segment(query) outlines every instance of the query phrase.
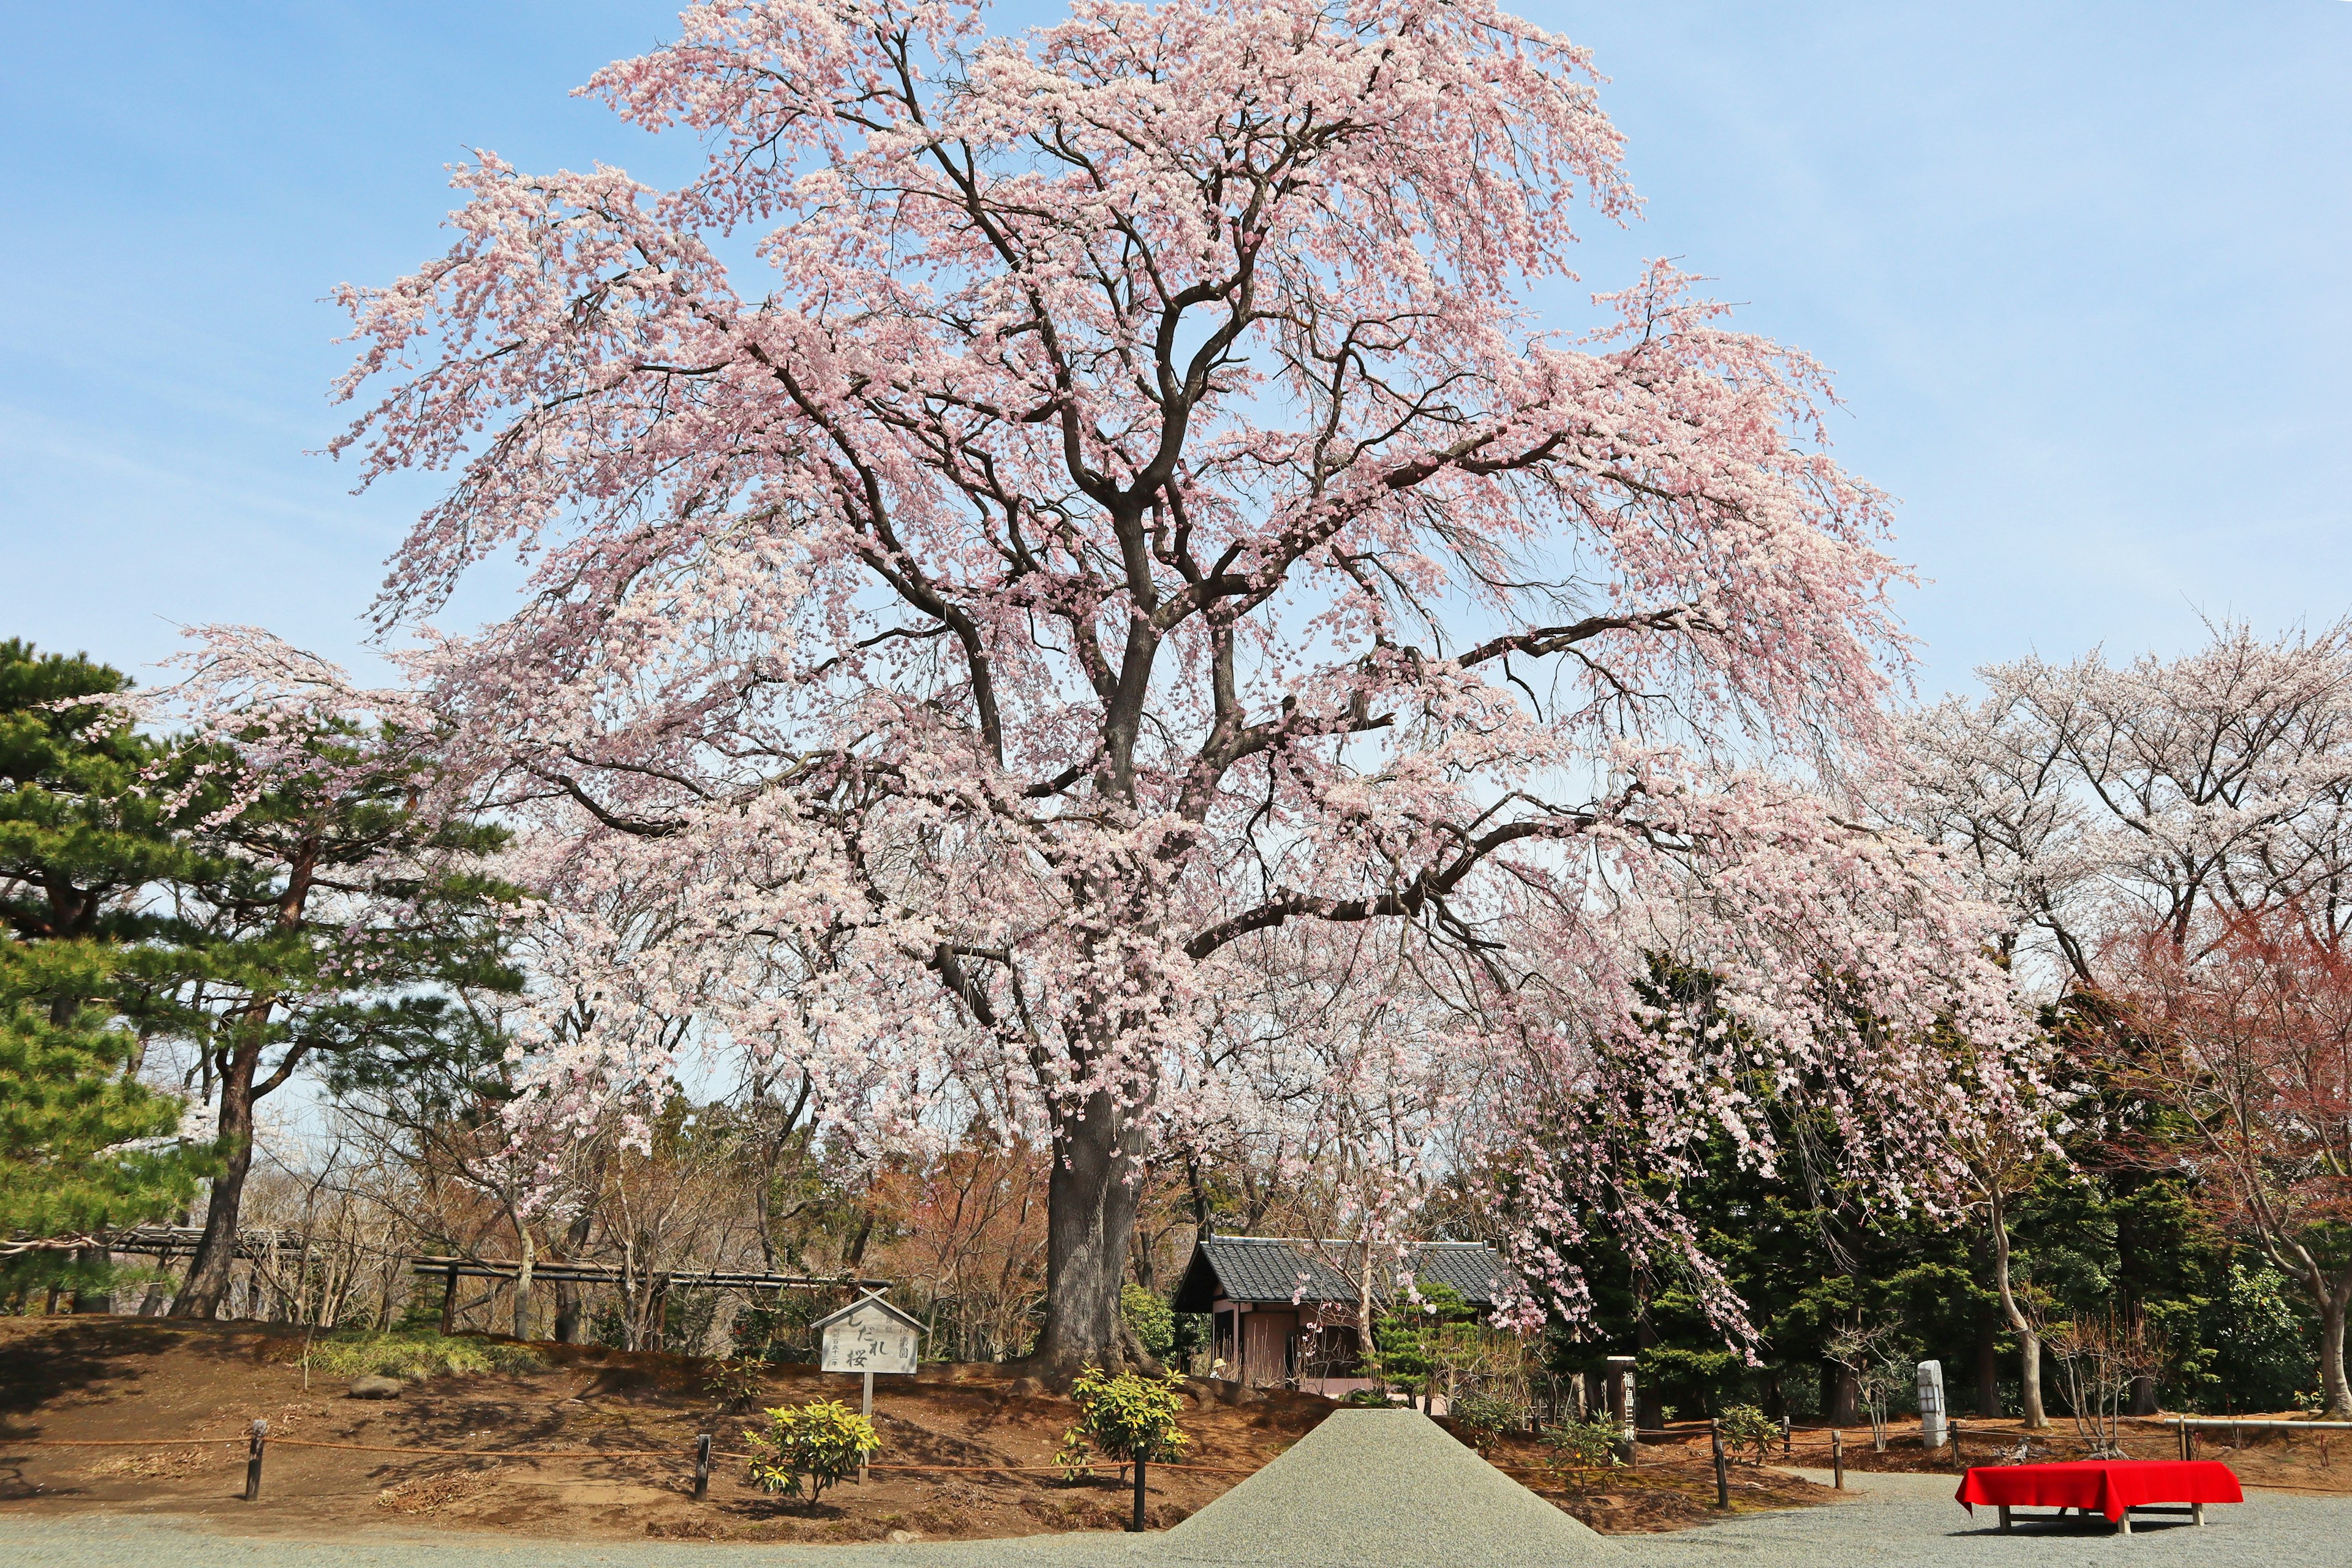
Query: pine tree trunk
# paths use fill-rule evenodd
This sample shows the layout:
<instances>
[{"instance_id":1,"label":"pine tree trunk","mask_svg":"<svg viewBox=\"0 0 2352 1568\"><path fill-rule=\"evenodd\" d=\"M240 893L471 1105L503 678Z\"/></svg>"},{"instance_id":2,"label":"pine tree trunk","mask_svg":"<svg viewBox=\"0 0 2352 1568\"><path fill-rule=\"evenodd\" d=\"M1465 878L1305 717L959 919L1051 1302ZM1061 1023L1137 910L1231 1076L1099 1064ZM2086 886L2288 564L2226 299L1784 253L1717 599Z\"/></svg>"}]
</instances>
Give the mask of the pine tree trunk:
<instances>
[{"instance_id":1,"label":"pine tree trunk","mask_svg":"<svg viewBox=\"0 0 2352 1568\"><path fill-rule=\"evenodd\" d=\"M173 1301L171 1317L209 1320L217 1316L228 1293L238 1234L243 1189L250 1170L253 1149L254 1109L253 1085L261 1053L257 1043L231 1055L219 1083L219 1144L224 1166L212 1181L204 1228L185 1278Z\"/></svg>"},{"instance_id":2,"label":"pine tree trunk","mask_svg":"<svg viewBox=\"0 0 2352 1568\"><path fill-rule=\"evenodd\" d=\"M1048 1189L1047 1299L1045 1329L1026 1363L1034 1373L1058 1384L1091 1364L1110 1368L1121 1363L1118 1305L1140 1189L1142 1128L1106 1093L1097 1092L1086 1102L1083 1114L1058 1116Z\"/></svg>"},{"instance_id":3,"label":"pine tree trunk","mask_svg":"<svg viewBox=\"0 0 2352 1568\"><path fill-rule=\"evenodd\" d=\"M1833 1396L1831 1404L1830 1423L1834 1428L1855 1425L1860 1417L1860 1396L1858 1374L1851 1368L1839 1366L1832 1369Z\"/></svg>"},{"instance_id":4,"label":"pine tree trunk","mask_svg":"<svg viewBox=\"0 0 2352 1568\"><path fill-rule=\"evenodd\" d=\"M115 1307L110 1285L102 1289L77 1289L72 1300L72 1310L78 1314L110 1314ZM76 1264L102 1269L111 1269L111 1253L103 1247L78 1249L75 1255Z\"/></svg>"}]
</instances>

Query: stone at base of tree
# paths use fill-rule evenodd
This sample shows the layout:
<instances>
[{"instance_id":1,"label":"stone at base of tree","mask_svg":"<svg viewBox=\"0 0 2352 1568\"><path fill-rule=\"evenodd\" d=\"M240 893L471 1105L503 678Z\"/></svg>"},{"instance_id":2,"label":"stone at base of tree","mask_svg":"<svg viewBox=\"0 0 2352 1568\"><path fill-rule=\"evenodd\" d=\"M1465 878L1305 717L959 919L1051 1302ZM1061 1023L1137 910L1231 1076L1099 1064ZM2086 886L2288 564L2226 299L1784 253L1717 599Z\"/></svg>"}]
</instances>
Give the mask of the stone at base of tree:
<instances>
[{"instance_id":1,"label":"stone at base of tree","mask_svg":"<svg viewBox=\"0 0 2352 1568\"><path fill-rule=\"evenodd\" d=\"M1020 1376L1012 1380L1007 1388L1008 1394L1017 1397L1042 1397L1049 1392L1047 1385L1043 1380L1033 1376Z\"/></svg>"},{"instance_id":2,"label":"stone at base of tree","mask_svg":"<svg viewBox=\"0 0 2352 1568\"><path fill-rule=\"evenodd\" d=\"M903 1544L918 1542L923 1539L920 1533L901 1529L890 1531L887 1539L889 1543Z\"/></svg>"},{"instance_id":3,"label":"stone at base of tree","mask_svg":"<svg viewBox=\"0 0 2352 1568\"><path fill-rule=\"evenodd\" d=\"M405 1385L401 1379L377 1375L366 1375L354 1380L349 1384L348 1394L352 1398L379 1400L397 1398Z\"/></svg>"}]
</instances>

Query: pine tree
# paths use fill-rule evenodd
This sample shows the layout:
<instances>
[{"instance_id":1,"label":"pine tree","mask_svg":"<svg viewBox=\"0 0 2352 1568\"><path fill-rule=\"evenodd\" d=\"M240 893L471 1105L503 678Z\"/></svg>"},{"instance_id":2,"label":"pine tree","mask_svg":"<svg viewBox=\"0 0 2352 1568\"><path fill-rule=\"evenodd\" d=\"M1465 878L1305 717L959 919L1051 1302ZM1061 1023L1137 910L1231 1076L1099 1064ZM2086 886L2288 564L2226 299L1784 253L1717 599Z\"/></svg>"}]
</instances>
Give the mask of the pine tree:
<instances>
[{"instance_id":1,"label":"pine tree","mask_svg":"<svg viewBox=\"0 0 2352 1568\"><path fill-rule=\"evenodd\" d=\"M183 1104L140 1081L144 1042L131 1026L128 959L171 935L169 909L143 896L162 881L203 876L205 858L186 842L166 805L141 785L165 752L100 700L127 688L121 674L80 656L41 655L23 641L0 642L0 1249L18 1252L11 1280L21 1287L29 1272L61 1273L69 1257L54 1244L173 1215L190 1199L205 1156L177 1141Z\"/></svg>"},{"instance_id":2,"label":"pine tree","mask_svg":"<svg viewBox=\"0 0 2352 1568\"><path fill-rule=\"evenodd\" d=\"M305 1068L376 1036L355 1024L379 1005L404 997L513 992L520 981L502 954L502 912L513 891L483 869L483 859L504 841L500 830L419 805L431 767L429 744L388 726L311 713L288 730L281 715L252 721L273 729L274 760L263 768L238 742L188 744L184 776L222 790L226 800L205 813L193 837L211 858L205 876L176 889L191 923L185 942L157 963L158 1026L194 1047L219 1110L219 1171L212 1183L200 1245L173 1306L173 1316L215 1317L226 1300L259 1103Z\"/></svg>"}]
</instances>

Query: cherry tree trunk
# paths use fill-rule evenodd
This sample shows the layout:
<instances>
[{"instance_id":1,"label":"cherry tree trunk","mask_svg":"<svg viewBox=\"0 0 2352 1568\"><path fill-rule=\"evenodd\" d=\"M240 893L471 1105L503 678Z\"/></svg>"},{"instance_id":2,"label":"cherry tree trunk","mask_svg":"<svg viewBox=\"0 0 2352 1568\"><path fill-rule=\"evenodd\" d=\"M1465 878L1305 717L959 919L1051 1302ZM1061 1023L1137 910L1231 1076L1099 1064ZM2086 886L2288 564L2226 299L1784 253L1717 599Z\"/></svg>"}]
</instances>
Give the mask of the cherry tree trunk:
<instances>
[{"instance_id":1,"label":"cherry tree trunk","mask_svg":"<svg viewBox=\"0 0 2352 1568\"><path fill-rule=\"evenodd\" d=\"M2025 1427L2037 1429L2048 1426L2042 1393L2042 1342L2037 1331L2021 1322L2017 1326L2021 1360L2021 1418Z\"/></svg>"},{"instance_id":2,"label":"cherry tree trunk","mask_svg":"<svg viewBox=\"0 0 2352 1568\"><path fill-rule=\"evenodd\" d=\"M1058 1117L1048 1192L1047 1298L1045 1328L1027 1364L1050 1382L1066 1381L1088 1365L1113 1367L1131 1359L1121 1343L1119 1298L1140 1193L1142 1132L1139 1123L1104 1091L1087 1100L1082 1113Z\"/></svg>"},{"instance_id":3,"label":"cherry tree trunk","mask_svg":"<svg viewBox=\"0 0 2352 1568\"><path fill-rule=\"evenodd\" d=\"M205 1225L186 1276L175 1296L170 1316L209 1320L217 1316L227 1296L236 1255L243 1189L250 1170L253 1151L254 1081L261 1053L257 1048L234 1052L226 1064L219 1092L218 1146L224 1165L211 1184Z\"/></svg>"},{"instance_id":4,"label":"cherry tree trunk","mask_svg":"<svg viewBox=\"0 0 2352 1568\"><path fill-rule=\"evenodd\" d=\"M2347 1277L2336 1290L2327 1293L2320 1299L2320 1328L2319 1362L2326 1416L2331 1419L2352 1419L2352 1384L2347 1384L2344 1347L2348 1306L2352 1306L2352 1277Z\"/></svg>"}]
</instances>

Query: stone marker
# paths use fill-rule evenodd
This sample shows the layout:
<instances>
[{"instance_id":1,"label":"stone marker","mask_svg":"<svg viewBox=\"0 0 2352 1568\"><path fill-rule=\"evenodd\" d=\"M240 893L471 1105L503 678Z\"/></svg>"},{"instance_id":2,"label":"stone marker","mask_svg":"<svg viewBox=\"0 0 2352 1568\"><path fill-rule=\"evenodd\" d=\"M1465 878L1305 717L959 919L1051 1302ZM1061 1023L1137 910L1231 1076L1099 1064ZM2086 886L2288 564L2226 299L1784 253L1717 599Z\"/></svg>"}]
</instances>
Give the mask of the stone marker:
<instances>
[{"instance_id":1,"label":"stone marker","mask_svg":"<svg viewBox=\"0 0 2352 1568\"><path fill-rule=\"evenodd\" d=\"M400 1379L378 1375L364 1375L350 1383L348 1393L350 1397L361 1399L380 1400L397 1398L403 1391L404 1384Z\"/></svg>"},{"instance_id":2,"label":"stone marker","mask_svg":"<svg viewBox=\"0 0 2352 1568\"><path fill-rule=\"evenodd\" d=\"M1918 1363L1916 1386L1923 1447L1929 1451L1940 1450L1947 1439L1946 1405L1940 1361L1928 1360Z\"/></svg>"}]
</instances>

